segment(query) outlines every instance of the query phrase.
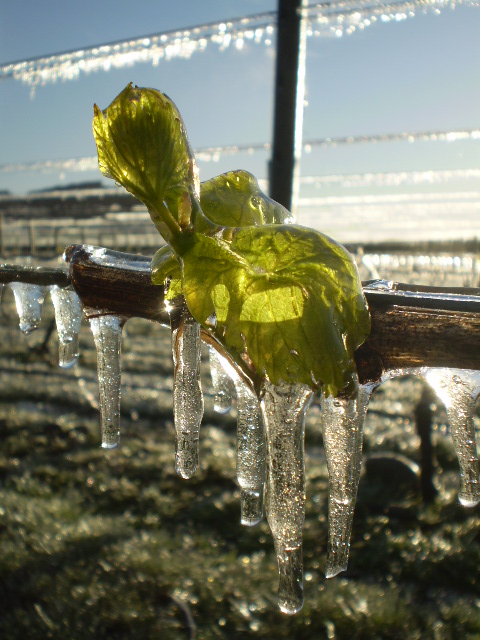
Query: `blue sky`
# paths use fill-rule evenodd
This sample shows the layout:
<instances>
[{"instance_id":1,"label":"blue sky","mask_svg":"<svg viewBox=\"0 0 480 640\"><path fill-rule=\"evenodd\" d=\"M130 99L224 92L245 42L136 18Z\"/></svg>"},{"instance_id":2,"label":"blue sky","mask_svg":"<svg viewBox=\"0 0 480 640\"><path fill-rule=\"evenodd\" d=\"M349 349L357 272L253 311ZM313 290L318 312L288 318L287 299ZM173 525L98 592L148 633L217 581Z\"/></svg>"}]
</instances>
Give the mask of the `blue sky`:
<instances>
[{"instance_id":1,"label":"blue sky","mask_svg":"<svg viewBox=\"0 0 480 640\"><path fill-rule=\"evenodd\" d=\"M304 120L304 139L480 127L480 9L460 5L453 11L446 9L439 15L427 14L403 21L376 25L342 38L309 38L307 46L306 105ZM205 52L194 54L190 60L161 61L157 68L146 62L130 68L92 74L73 81L39 87L31 99L29 87L11 79L0 80L0 165L95 155L91 124L93 102L104 109L129 81L163 90L177 103L184 118L193 147L268 142L272 137L274 48L250 43L241 52L231 48L221 53L215 45L209 45ZM0 7L0 63L275 9L275 1L235 0L124 1L74 0L33 2L22 0L2 0ZM303 175L359 172L478 168L480 141L447 143L383 144L315 149L301 160ZM100 179L98 172L78 173L0 172L0 188L17 193L61 183ZM199 163L202 180L229 169L246 168L261 178L266 178L268 155L261 152L222 158L219 163Z\"/></svg>"}]
</instances>

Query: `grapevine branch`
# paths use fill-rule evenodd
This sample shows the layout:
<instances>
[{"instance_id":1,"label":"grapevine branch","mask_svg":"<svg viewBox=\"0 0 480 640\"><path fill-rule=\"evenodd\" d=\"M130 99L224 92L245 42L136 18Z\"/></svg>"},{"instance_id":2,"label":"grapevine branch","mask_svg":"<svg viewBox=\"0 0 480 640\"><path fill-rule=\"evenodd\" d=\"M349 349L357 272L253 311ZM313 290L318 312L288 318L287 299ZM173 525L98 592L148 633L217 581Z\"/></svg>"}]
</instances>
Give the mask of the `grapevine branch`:
<instances>
[{"instance_id":1,"label":"grapevine branch","mask_svg":"<svg viewBox=\"0 0 480 640\"><path fill-rule=\"evenodd\" d=\"M480 289L425 287L394 283L366 282L364 292L369 304L372 320L371 335L355 354L360 382L375 382L390 371L427 366L469 369L480 369ZM148 259L128 254L106 251L122 266L106 266L92 259L90 252L82 245L72 245L66 252L71 281L85 308L87 317L97 315L100 308L105 313L128 317L141 317L169 325L170 318L165 305L162 287L151 285ZM144 269L137 268L142 260L146 264ZM206 331L204 337L210 341ZM113 259L109 264L116 265Z\"/></svg>"},{"instance_id":2,"label":"grapevine branch","mask_svg":"<svg viewBox=\"0 0 480 640\"><path fill-rule=\"evenodd\" d=\"M387 282L370 281L364 283L364 293L368 301L372 319L372 328L369 338L355 353L360 382L376 382L389 371L429 366L480 370L480 289L429 287ZM163 288L152 284L150 279L149 258L135 255L105 250L105 254L113 258L108 265L92 258L91 253L84 245L72 245L65 251L69 269L45 267L31 267L4 264L0 266L0 283L22 282L44 286L56 285L62 287L73 285L82 302L87 318L101 313L131 317L139 317L170 325L170 316L165 305ZM211 343L213 338L204 332L204 339ZM184 303L179 300L172 304L179 307Z\"/></svg>"},{"instance_id":3,"label":"grapevine branch","mask_svg":"<svg viewBox=\"0 0 480 640\"><path fill-rule=\"evenodd\" d=\"M70 284L70 277L67 269L48 267L33 267L10 264L0 264L0 284L7 284L13 282L21 282L43 286L47 286L56 285L63 288Z\"/></svg>"}]
</instances>

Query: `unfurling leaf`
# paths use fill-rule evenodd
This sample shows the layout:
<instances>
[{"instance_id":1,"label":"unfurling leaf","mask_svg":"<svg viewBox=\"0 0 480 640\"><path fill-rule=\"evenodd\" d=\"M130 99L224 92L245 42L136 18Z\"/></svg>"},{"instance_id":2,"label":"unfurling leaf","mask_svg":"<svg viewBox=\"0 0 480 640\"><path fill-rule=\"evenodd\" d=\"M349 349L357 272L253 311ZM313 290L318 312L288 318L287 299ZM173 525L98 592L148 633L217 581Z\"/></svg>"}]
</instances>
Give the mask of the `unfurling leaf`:
<instances>
[{"instance_id":1,"label":"unfurling leaf","mask_svg":"<svg viewBox=\"0 0 480 640\"><path fill-rule=\"evenodd\" d=\"M141 89L130 84L117 97L103 113L95 104L94 111L93 129L97 147L100 171L105 175L112 178L146 205L160 233L167 239L181 227L185 227L186 196L192 199L198 198L198 180L196 166L182 119L174 103L165 95L154 89Z\"/></svg>"},{"instance_id":2,"label":"unfurling leaf","mask_svg":"<svg viewBox=\"0 0 480 640\"><path fill-rule=\"evenodd\" d=\"M272 200L262 192L255 177L242 169L222 174L200 184L200 204L204 215L216 225L232 227L257 226L272 223L280 224L294 221L291 213L281 205ZM171 249L165 246L158 250L152 261L151 267L153 283L160 286L168 280L169 285L166 294L166 299L172 300L182 293L180 266Z\"/></svg>"},{"instance_id":3,"label":"unfurling leaf","mask_svg":"<svg viewBox=\"0 0 480 640\"><path fill-rule=\"evenodd\" d=\"M232 227L255 226L272 223L280 224L293 222L292 214L281 205L266 196L261 190L255 177L246 171L238 170L219 175L200 184L200 202L203 213L211 221L219 225Z\"/></svg>"}]
</instances>

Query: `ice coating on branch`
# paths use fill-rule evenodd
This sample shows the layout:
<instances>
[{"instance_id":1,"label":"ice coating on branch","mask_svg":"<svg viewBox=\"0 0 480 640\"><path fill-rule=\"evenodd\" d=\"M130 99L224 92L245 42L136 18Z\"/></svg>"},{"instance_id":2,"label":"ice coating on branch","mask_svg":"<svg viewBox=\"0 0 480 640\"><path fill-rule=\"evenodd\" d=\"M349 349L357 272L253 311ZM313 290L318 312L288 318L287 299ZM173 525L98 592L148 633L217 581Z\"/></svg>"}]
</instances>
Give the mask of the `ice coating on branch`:
<instances>
[{"instance_id":1,"label":"ice coating on branch","mask_svg":"<svg viewBox=\"0 0 480 640\"><path fill-rule=\"evenodd\" d=\"M79 298L72 287L62 288L55 285L49 288L54 307L56 324L59 341L59 365L63 368L70 368L76 363L78 356L78 341L82 315L82 306Z\"/></svg>"},{"instance_id":2,"label":"ice coating on branch","mask_svg":"<svg viewBox=\"0 0 480 640\"><path fill-rule=\"evenodd\" d=\"M368 403L373 390L373 386L359 385L356 396L350 399L327 397L321 396L321 416L324 446L329 478L328 548L325 577L330 578L347 569L350 540L355 505L361 469L362 457L363 430Z\"/></svg>"},{"instance_id":3,"label":"ice coating on branch","mask_svg":"<svg viewBox=\"0 0 480 640\"><path fill-rule=\"evenodd\" d=\"M459 502L466 507L476 506L480 501L479 467L473 417L476 402L480 394L480 371L430 368L425 370L424 378L437 394L444 404L450 426L454 447L459 461L461 484L458 496Z\"/></svg>"},{"instance_id":4,"label":"ice coating on branch","mask_svg":"<svg viewBox=\"0 0 480 640\"><path fill-rule=\"evenodd\" d=\"M19 328L24 334L29 334L40 326L42 307L45 295L45 287L38 285L21 282L11 282L9 285L14 294L17 312L19 316Z\"/></svg>"},{"instance_id":5,"label":"ice coating on branch","mask_svg":"<svg viewBox=\"0 0 480 640\"><path fill-rule=\"evenodd\" d=\"M173 392L174 418L176 437L176 472L184 478L192 477L198 465L199 455L199 430L203 415L204 406L200 380L200 369L201 349L200 326L185 308L178 317L172 318L172 347L174 367L174 388Z\"/></svg>"},{"instance_id":6,"label":"ice coating on branch","mask_svg":"<svg viewBox=\"0 0 480 640\"><path fill-rule=\"evenodd\" d=\"M210 370L214 395L214 410L219 413L223 414L228 412L231 408L233 389L233 383L230 375L226 372L216 351L213 347L209 347L209 352Z\"/></svg>"},{"instance_id":7,"label":"ice coating on branch","mask_svg":"<svg viewBox=\"0 0 480 640\"><path fill-rule=\"evenodd\" d=\"M122 338L123 318L111 315L105 315L89 319L97 354L97 367L100 397L101 425L101 431L102 447L109 449L117 447L120 440L120 406L121 384L121 365L120 361Z\"/></svg>"},{"instance_id":8,"label":"ice coating on branch","mask_svg":"<svg viewBox=\"0 0 480 640\"><path fill-rule=\"evenodd\" d=\"M92 263L102 267L111 267L119 269L149 273L150 269L151 260L141 255L128 254L90 245L85 244L81 246L83 250L89 256Z\"/></svg>"},{"instance_id":9,"label":"ice coating on branch","mask_svg":"<svg viewBox=\"0 0 480 640\"><path fill-rule=\"evenodd\" d=\"M278 604L283 613L294 614L303 607L303 578L302 533L305 516L304 432L305 428L305 414L313 396L312 390L304 384L290 385L284 383L276 386L266 381L261 406L266 434L267 462L266 507L267 519L273 536L279 572Z\"/></svg>"},{"instance_id":10,"label":"ice coating on branch","mask_svg":"<svg viewBox=\"0 0 480 640\"><path fill-rule=\"evenodd\" d=\"M259 404L256 394L239 378L235 378L235 385L237 400L237 477L241 490L241 524L249 526L253 526L263 518L263 500L266 466L265 433Z\"/></svg>"}]
</instances>

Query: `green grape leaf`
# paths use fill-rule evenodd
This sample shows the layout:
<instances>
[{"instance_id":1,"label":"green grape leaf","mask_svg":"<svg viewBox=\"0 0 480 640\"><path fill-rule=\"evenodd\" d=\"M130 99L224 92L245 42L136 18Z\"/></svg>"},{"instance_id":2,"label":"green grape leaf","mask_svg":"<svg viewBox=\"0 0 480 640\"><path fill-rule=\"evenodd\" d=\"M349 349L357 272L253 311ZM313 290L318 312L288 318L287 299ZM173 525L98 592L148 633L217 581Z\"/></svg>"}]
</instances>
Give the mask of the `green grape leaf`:
<instances>
[{"instance_id":1,"label":"green grape leaf","mask_svg":"<svg viewBox=\"0 0 480 640\"><path fill-rule=\"evenodd\" d=\"M200 184L200 204L204 215L215 224L229 227L256 226L271 223L279 223L292 221L291 213L281 205L267 197L261 190L255 177L251 174L242 170L236 170L220 175ZM168 279L169 284L165 299L171 300L182 293L180 264L169 247L164 246L157 252L152 261L152 283L162 286Z\"/></svg>"},{"instance_id":2,"label":"green grape leaf","mask_svg":"<svg viewBox=\"0 0 480 640\"><path fill-rule=\"evenodd\" d=\"M184 237L177 249L183 265L183 291L189 310L199 323L214 333L240 365L247 366L257 382L266 376L273 382L303 383L315 388L323 387L326 394L336 394L351 383L355 368L353 353L369 334L370 318L355 264L346 250L329 238L315 231L292 225L266 225L259 227L235 228L230 242L198 234ZM216 326L212 328L213 313L216 317Z\"/></svg>"},{"instance_id":3,"label":"green grape leaf","mask_svg":"<svg viewBox=\"0 0 480 640\"><path fill-rule=\"evenodd\" d=\"M181 269L178 260L169 246L165 245L156 252L151 263L151 279L153 284L161 286L168 282L168 287L164 299L171 300L182 294L182 290Z\"/></svg>"},{"instance_id":4,"label":"green grape leaf","mask_svg":"<svg viewBox=\"0 0 480 640\"><path fill-rule=\"evenodd\" d=\"M152 262L152 280L162 286L169 280L168 299L183 294L191 314L221 345L254 384L259 394L266 376L273 383L303 383L333 395L351 385L355 371L354 350L366 340L370 327L370 317L355 264L346 250L332 240L313 230L281 223L290 221L289 212L262 193L255 178L245 171L230 172L204 183L200 194L195 162L179 112L171 100L157 90L133 88L130 84L103 113L96 106L93 125L101 171L121 184L131 193L145 203L157 228L169 245L158 251Z\"/></svg>"},{"instance_id":5,"label":"green grape leaf","mask_svg":"<svg viewBox=\"0 0 480 640\"><path fill-rule=\"evenodd\" d=\"M280 223L294 222L291 213L281 205L266 196L261 190L255 177L247 171L238 170L219 175L200 184L200 204L203 212L209 220L219 225L232 227L255 226L272 223L282 224Z\"/></svg>"},{"instance_id":6,"label":"green grape leaf","mask_svg":"<svg viewBox=\"0 0 480 640\"><path fill-rule=\"evenodd\" d=\"M197 197L198 179L194 157L189 144L182 118L175 104L158 90L134 87L130 83L117 97L104 112L94 105L93 133L96 140L100 170L105 175L112 178L146 205L158 230L167 239L190 224L191 200Z\"/></svg>"}]
</instances>

